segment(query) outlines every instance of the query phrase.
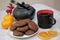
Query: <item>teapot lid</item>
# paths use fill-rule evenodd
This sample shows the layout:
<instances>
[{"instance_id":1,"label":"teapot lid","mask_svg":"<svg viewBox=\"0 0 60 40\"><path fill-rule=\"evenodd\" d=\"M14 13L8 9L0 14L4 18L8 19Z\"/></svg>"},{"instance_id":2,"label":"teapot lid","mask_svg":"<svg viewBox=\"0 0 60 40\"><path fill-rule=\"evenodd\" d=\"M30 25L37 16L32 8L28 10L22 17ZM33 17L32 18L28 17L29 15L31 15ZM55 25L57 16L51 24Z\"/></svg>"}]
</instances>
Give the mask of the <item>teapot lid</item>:
<instances>
[{"instance_id":1,"label":"teapot lid","mask_svg":"<svg viewBox=\"0 0 60 40\"><path fill-rule=\"evenodd\" d=\"M24 6L25 2L21 2L23 3L21 4L13 0L11 0L11 3L16 4L18 6L20 6L28 10L30 10L26 7L30 5L29 4L25 6L25 4Z\"/></svg>"}]
</instances>

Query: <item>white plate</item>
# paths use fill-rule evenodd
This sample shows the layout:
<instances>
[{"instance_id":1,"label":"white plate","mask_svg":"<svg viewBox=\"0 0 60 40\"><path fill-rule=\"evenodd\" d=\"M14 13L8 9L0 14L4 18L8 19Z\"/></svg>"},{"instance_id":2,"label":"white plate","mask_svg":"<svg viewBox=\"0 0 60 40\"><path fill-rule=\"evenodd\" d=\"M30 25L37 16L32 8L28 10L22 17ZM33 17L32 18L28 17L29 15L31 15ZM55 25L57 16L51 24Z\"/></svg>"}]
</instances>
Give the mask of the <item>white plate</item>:
<instances>
[{"instance_id":1,"label":"white plate","mask_svg":"<svg viewBox=\"0 0 60 40\"><path fill-rule=\"evenodd\" d=\"M60 12L48 6L41 4L33 4L32 6L36 9L36 13L38 10L47 9L49 9L54 11L54 17L56 20L56 24L54 25L53 26L51 29L54 30L58 31L58 36L55 37L50 40L60 40ZM6 30L2 29L2 26L0 24L0 36L0 40L19 40L21 39L16 39L9 36L8 33L10 33ZM1 24L3 17L6 12L4 11L0 11L0 23ZM42 40L36 36L38 35L36 35L28 39L23 39L26 40ZM42 32L40 31L44 31L51 30L49 29L41 29L41 28L37 31ZM35 18L32 20L36 22L37 25L37 16L35 14Z\"/></svg>"},{"instance_id":2,"label":"white plate","mask_svg":"<svg viewBox=\"0 0 60 40\"><path fill-rule=\"evenodd\" d=\"M12 31L11 31L9 27L8 32L8 34L12 37L18 38L21 39L19 38L24 39L32 37L37 34L39 29L33 34L32 35L28 35L18 36L14 36ZM38 26L38 28L39 28L39 27Z\"/></svg>"}]
</instances>

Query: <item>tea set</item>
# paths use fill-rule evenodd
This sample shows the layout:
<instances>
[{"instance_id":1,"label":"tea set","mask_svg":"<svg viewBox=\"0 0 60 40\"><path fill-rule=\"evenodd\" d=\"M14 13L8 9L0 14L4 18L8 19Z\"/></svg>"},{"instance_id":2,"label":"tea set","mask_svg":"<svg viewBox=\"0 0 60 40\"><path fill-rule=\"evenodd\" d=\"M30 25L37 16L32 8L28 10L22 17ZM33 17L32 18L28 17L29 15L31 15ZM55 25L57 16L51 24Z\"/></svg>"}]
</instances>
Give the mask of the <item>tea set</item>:
<instances>
[{"instance_id":1,"label":"tea set","mask_svg":"<svg viewBox=\"0 0 60 40\"><path fill-rule=\"evenodd\" d=\"M39 11L37 11L37 13L36 13L36 9L30 5L31 5L27 4L25 2L20 3L15 1L15 0L11 0L7 10L6 11L7 14L4 17L3 21L2 21L2 28L4 28L4 29L8 29L9 32L9 35L10 35L16 38L27 38L27 37L32 37L34 35L37 34L39 38L43 39L44 40L52 38L53 36L52 35L54 35L54 37L57 36L58 32L53 30L50 30L48 32L38 32L39 29L40 27L41 29L49 29L53 27L53 25L55 25L56 24L56 20L53 15L54 15L54 12L51 10L50 9L39 10ZM32 33L32 35L28 35L26 36L26 35L23 36L19 36L21 34L20 32L22 32L22 31L20 31L20 30L22 30L22 29L25 30L25 29L23 29L23 27L27 26L27 25L29 26L29 29L28 30L30 30L30 33ZM35 14L37 14L37 19L38 21L37 22L38 22L38 24L36 24L34 21L32 21L34 19ZM33 31L33 28L35 28L36 29L38 27L38 30L35 33L32 32ZM12 32L10 29L12 27L12 29L14 29L15 31ZM17 28L20 28L20 30L18 30L18 31L20 31L20 32L16 33L17 32ZM15 32L17 36L14 36L14 34L13 33ZM37 25L37 27L36 28L32 26ZM16 7L13 6L13 4L16 5ZM27 30L24 32L23 33L25 34L25 33ZM44 38L44 35L46 38ZM20 25L22 25L20 26ZM24 20L24 21L23 20ZM32 22L32 23L31 22ZM30 23L31 23L31 24ZM31 27L30 26L31 26ZM15 29L14 28L15 28ZM31 30L32 30L32 31ZM20 34L19 34L20 33ZM19 35L18 34L19 34ZM47 35L47 36L46 35Z\"/></svg>"}]
</instances>

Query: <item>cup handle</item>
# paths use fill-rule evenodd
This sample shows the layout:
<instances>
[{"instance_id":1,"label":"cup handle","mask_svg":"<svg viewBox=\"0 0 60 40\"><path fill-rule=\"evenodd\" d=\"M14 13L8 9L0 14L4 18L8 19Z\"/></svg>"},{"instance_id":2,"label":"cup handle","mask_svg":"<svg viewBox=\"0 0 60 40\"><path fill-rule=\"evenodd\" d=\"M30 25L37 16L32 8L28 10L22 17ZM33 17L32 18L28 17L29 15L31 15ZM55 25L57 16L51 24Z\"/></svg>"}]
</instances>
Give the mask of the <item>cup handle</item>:
<instances>
[{"instance_id":1,"label":"cup handle","mask_svg":"<svg viewBox=\"0 0 60 40\"><path fill-rule=\"evenodd\" d=\"M56 24L56 20L52 17L49 18L52 20L53 20L52 25Z\"/></svg>"}]
</instances>

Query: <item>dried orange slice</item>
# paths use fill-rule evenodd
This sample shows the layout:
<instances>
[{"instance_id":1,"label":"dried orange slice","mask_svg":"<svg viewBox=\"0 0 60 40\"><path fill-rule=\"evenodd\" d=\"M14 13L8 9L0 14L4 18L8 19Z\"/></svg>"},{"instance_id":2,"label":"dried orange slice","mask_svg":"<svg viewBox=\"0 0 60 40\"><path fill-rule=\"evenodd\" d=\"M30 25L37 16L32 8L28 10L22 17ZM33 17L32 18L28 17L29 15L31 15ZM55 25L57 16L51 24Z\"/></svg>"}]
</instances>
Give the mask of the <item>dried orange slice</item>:
<instances>
[{"instance_id":1,"label":"dried orange slice","mask_svg":"<svg viewBox=\"0 0 60 40\"><path fill-rule=\"evenodd\" d=\"M54 37L58 35L58 32L53 30L49 30L48 33L51 37Z\"/></svg>"},{"instance_id":2,"label":"dried orange slice","mask_svg":"<svg viewBox=\"0 0 60 40\"><path fill-rule=\"evenodd\" d=\"M50 38L48 33L46 32L40 32L38 35L38 37L45 40Z\"/></svg>"},{"instance_id":3,"label":"dried orange slice","mask_svg":"<svg viewBox=\"0 0 60 40\"><path fill-rule=\"evenodd\" d=\"M42 39L43 40L49 40L49 39L58 35L58 32L53 30L48 30L50 31L42 32L38 33L38 37Z\"/></svg>"}]
</instances>

